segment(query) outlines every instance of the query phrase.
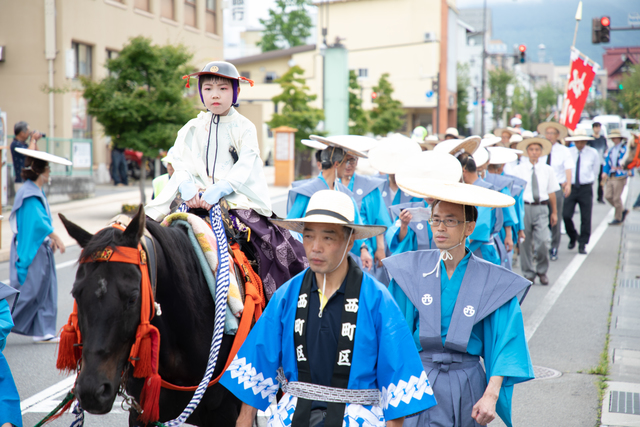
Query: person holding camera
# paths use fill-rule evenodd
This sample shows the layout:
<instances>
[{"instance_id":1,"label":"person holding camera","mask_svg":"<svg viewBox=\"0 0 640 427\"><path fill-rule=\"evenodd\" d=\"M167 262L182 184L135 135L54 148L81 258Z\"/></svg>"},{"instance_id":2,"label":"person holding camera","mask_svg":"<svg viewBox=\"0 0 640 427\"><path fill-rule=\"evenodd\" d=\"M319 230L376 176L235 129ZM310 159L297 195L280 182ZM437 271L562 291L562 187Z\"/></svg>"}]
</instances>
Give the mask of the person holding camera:
<instances>
[{"instance_id":1,"label":"person holding camera","mask_svg":"<svg viewBox=\"0 0 640 427\"><path fill-rule=\"evenodd\" d=\"M28 123L24 121L20 121L14 125L14 139L10 146L14 170L14 175L15 191L17 192L22 185L24 181L21 175L21 172L25 165L25 156L22 154L16 151L16 148L29 149L37 149L36 144L39 139L45 136L37 131L32 131L29 127Z\"/></svg>"}]
</instances>

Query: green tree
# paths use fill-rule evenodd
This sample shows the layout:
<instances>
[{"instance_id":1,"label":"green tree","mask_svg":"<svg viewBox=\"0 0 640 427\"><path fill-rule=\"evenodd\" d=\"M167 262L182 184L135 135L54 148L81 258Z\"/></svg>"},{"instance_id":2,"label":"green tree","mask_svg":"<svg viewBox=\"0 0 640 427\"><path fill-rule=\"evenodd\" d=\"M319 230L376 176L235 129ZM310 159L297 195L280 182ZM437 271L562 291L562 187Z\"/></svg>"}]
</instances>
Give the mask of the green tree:
<instances>
[{"instance_id":1,"label":"green tree","mask_svg":"<svg viewBox=\"0 0 640 427\"><path fill-rule=\"evenodd\" d=\"M260 23L265 27L261 41L257 43L264 52L297 46L304 44L305 40L311 33L312 22L307 12L306 6L309 5L309 0L276 0L276 5L275 9L269 9L269 19L259 19Z\"/></svg>"},{"instance_id":2,"label":"green tree","mask_svg":"<svg viewBox=\"0 0 640 427\"><path fill-rule=\"evenodd\" d=\"M376 135L386 136L390 132L398 131L402 127L404 123L402 119L404 112L401 102L392 98L394 90L388 79L389 74L385 73L380 78L377 85L372 88L377 95L374 101L374 107L370 114L372 120L371 131Z\"/></svg>"},{"instance_id":3,"label":"green tree","mask_svg":"<svg viewBox=\"0 0 640 427\"><path fill-rule=\"evenodd\" d=\"M533 100L529 91L525 89L522 85L519 84L515 87L511 102L512 115L519 114L522 116L522 127L525 129L532 129Z\"/></svg>"},{"instance_id":4,"label":"green tree","mask_svg":"<svg viewBox=\"0 0 640 427\"><path fill-rule=\"evenodd\" d=\"M502 69L497 69L489 71L489 78L490 100L493 106L493 116L496 123L502 118L505 111L509 106L509 99L507 95L507 86L513 82L515 78L512 73L509 72Z\"/></svg>"},{"instance_id":5,"label":"green tree","mask_svg":"<svg viewBox=\"0 0 640 427\"><path fill-rule=\"evenodd\" d=\"M354 70L350 70L349 75L349 118L350 124L349 129L349 133L355 135L364 135L370 131L370 120L367 112L362 107L362 100L360 96L361 90L362 89L357 80L357 77Z\"/></svg>"},{"instance_id":6,"label":"green tree","mask_svg":"<svg viewBox=\"0 0 640 427\"><path fill-rule=\"evenodd\" d=\"M151 44L151 40L143 37L136 37L123 47L117 58L108 60L106 66L110 75L98 82L85 78L81 79L88 107L86 112L95 117L104 128L105 135L110 136L115 146L134 149L143 153L143 163L141 179L141 201L145 202L143 187L144 183L146 158L150 157L155 158L161 149L165 150L171 147L175 140L177 131L189 120L195 116L196 111L192 101L184 97L183 81L180 77L189 71L187 64L192 56L184 46L159 46Z\"/></svg>"},{"instance_id":7,"label":"green tree","mask_svg":"<svg viewBox=\"0 0 640 427\"><path fill-rule=\"evenodd\" d=\"M532 129L537 128L538 124L547 120L547 119L553 112L557 105L557 99L560 91L549 84L547 84L536 90L536 103L534 119L532 123Z\"/></svg>"},{"instance_id":8,"label":"green tree","mask_svg":"<svg viewBox=\"0 0 640 427\"><path fill-rule=\"evenodd\" d=\"M471 81L469 75L469 64L465 63L458 63L457 66L457 128L461 131L467 127L467 116L469 112L469 98L468 89L471 85Z\"/></svg>"},{"instance_id":9,"label":"green tree","mask_svg":"<svg viewBox=\"0 0 640 427\"><path fill-rule=\"evenodd\" d=\"M320 121L324 119L324 112L320 109L309 106L318 96L307 93L309 89L304 78L300 77L305 73L300 66L294 66L286 73L276 81L281 85L282 93L272 98L273 103L282 107L279 113L275 113L267 124L271 129L283 126L287 126L298 129L295 134L296 162L296 176L299 176L299 169L301 161L307 161L310 157L310 149L301 143L302 139L306 139L312 134L323 134L316 130Z\"/></svg>"},{"instance_id":10,"label":"green tree","mask_svg":"<svg viewBox=\"0 0 640 427\"><path fill-rule=\"evenodd\" d=\"M631 118L640 119L640 65L635 65L630 68L628 74L621 82L623 88L618 97L621 102L627 116Z\"/></svg>"}]
</instances>

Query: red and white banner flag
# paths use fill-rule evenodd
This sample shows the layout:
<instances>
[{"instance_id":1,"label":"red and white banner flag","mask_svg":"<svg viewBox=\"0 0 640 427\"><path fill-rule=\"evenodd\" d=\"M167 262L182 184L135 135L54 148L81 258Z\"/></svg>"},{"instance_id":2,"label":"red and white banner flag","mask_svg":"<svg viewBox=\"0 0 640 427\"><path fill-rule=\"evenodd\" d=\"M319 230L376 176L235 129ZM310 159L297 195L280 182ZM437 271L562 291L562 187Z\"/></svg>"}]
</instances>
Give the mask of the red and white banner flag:
<instances>
[{"instance_id":1,"label":"red and white banner flag","mask_svg":"<svg viewBox=\"0 0 640 427\"><path fill-rule=\"evenodd\" d=\"M569 129L573 131L579 121L589 93L589 90L597 72L599 65L582 57L578 49L572 48L571 55L571 67L566 92L564 98L564 102L561 114L560 123L565 125Z\"/></svg>"}]
</instances>

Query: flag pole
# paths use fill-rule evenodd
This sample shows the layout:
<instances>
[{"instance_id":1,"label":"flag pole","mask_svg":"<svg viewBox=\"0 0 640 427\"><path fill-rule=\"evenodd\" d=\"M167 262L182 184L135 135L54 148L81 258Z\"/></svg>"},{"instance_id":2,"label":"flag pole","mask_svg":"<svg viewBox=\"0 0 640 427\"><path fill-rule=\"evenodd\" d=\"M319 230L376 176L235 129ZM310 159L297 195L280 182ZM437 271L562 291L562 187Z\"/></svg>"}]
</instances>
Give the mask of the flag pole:
<instances>
[{"instance_id":1,"label":"flag pole","mask_svg":"<svg viewBox=\"0 0 640 427\"><path fill-rule=\"evenodd\" d=\"M578 27L580 22L582 18L582 1L579 1L578 7L577 10L575 17L576 23L573 40L572 47L575 47L577 37Z\"/></svg>"}]
</instances>

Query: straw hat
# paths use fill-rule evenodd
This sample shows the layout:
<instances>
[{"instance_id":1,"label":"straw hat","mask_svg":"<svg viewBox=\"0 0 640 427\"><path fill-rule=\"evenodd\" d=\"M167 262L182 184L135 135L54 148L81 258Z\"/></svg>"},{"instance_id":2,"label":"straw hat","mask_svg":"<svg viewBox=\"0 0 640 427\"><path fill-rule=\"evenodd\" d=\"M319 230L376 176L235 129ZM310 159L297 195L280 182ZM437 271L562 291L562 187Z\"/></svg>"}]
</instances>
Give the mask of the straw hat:
<instances>
[{"instance_id":1,"label":"straw hat","mask_svg":"<svg viewBox=\"0 0 640 427\"><path fill-rule=\"evenodd\" d=\"M372 167L380 172L388 174L394 174L403 168L405 164L408 160L422 152L420 145L408 138L401 138L392 136L383 139L373 148L368 153L369 162Z\"/></svg>"},{"instance_id":2,"label":"straw hat","mask_svg":"<svg viewBox=\"0 0 640 427\"><path fill-rule=\"evenodd\" d=\"M165 163L165 167L167 163L168 164L172 163L174 160L173 153L174 155L175 151L174 147L171 147L168 151L166 155L161 159L161 162Z\"/></svg>"},{"instance_id":3,"label":"straw hat","mask_svg":"<svg viewBox=\"0 0 640 427\"><path fill-rule=\"evenodd\" d=\"M462 167L459 161L455 157L450 154L433 151L424 151L412 156L403 164L402 171L397 173L402 173L406 176L410 176L420 179L426 179L441 180L451 182L459 182L462 177Z\"/></svg>"},{"instance_id":4,"label":"straw hat","mask_svg":"<svg viewBox=\"0 0 640 427\"><path fill-rule=\"evenodd\" d=\"M518 125L522 125L522 121L521 119L517 117L513 117L512 119L511 117L510 124L513 128L514 127Z\"/></svg>"},{"instance_id":5,"label":"straw hat","mask_svg":"<svg viewBox=\"0 0 640 427\"><path fill-rule=\"evenodd\" d=\"M594 138L588 135L585 129L576 129L575 131L571 132L571 136L565 138L565 141L589 141L594 140Z\"/></svg>"},{"instance_id":6,"label":"straw hat","mask_svg":"<svg viewBox=\"0 0 640 427\"><path fill-rule=\"evenodd\" d=\"M505 164L517 160L518 152L509 148L501 147L488 147L487 149L489 152L490 160L490 164Z\"/></svg>"},{"instance_id":7,"label":"straw hat","mask_svg":"<svg viewBox=\"0 0 640 427\"><path fill-rule=\"evenodd\" d=\"M482 139L478 136L472 136L462 140L458 139L452 140L446 140L441 142L434 147L435 152L447 153L451 154L455 156L465 152L471 154L473 154L479 147Z\"/></svg>"},{"instance_id":8,"label":"straw hat","mask_svg":"<svg viewBox=\"0 0 640 427\"><path fill-rule=\"evenodd\" d=\"M454 136L455 138L459 138L459 131L456 129L458 128L450 127L446 129L442 139L446 138L448 136Z\"/></svg>"},{"instance_id":9,"label":"straw hat","mask_svg":"<svg viewBox=\"0 0 640 427\"><path fill-rule=\"evenodd\" d=\"M537 137L529 138L525 139L518 144L516 149L521 150L526 153L528 146L532 144L538 144L542 146L542 152L541 156L547 155L551 152L552 144L545 138Z\"/></svg>"},{"instance_id":10,"label":"straw hat","mask_svg":"<svg viewBox=\"0 0 640 427\"><path fill-rule=\"evenodd\" d=\"M318 141L308 139L304 139L300 142L304 145L317 150L323 150L327 148L327 145L322 143Z\"/></svg>"},{"instance_id":11,"label":"straw hat","mask_svg":"<svg viewBox=\"0 0 640 427\"><path fill-rule=\"evenodd\" d=\"M615 129L611 131L608 136L608 139L619 138L621 138L626 141L629 139L626 136L622 135L619 129Z\"/></svg>"},{"instance_id":12,"label":"straw hat","mask_svg":"<svg viewBox=\"0 0 640 427\"><path fill-rule=\"evenodd\" d=\"M538 125L537 131L540 135L544 135L546 128L552 128L556 129L559 133L559 139L564 139L568 134L568 129L564 126L559 123L555 122L548 121L550 122L543 122Z\"/></svg>"},{"instance_id":13,"label":"straw hat","mask_svg":"<svg viewBox=\"0 0 640 427\"><path fill-rule=\"evenodd\" d=\"M523 136L516 134L512 134L509 140L509 144L517 143L521 142L524 138Z\"/></svg>"},{"instance_id":14,"label":"straw hat","mask_svg":"<svg viewBox=\"0 0 640 427\"><path fill-rule=\"evenodd\" d=\"M503 132L507 132L511 134L511 135L519 133L517 129L509 126L505 128L498 128L494 129L493 134L496 136L501 137Z\"/></svg>"},{"instance_id":15,"label":"straw hat","mask_svg":"<svg viewBox=\"0 0 640 427\"><path fill-rule=\"evenodd\" d=\"M410 175L404 172L397 173L396 180L399 188L408 193L423 198L433 198L437 200L458 204L475 206L492 207L507 207L515 204L514 198L496 191L473 185L457 182L449 182L440 180L426 179Z\"/></svg>"},{"instance_id":16,"label":"straw hat","mask_svg":"<svg viewBox=\"0 0 640 427\"><path fill-rule=\"evenodd\" d=\"M270 221L283 228L300 233L302 233L306 223L337 224L353 229L353 235L356 240L365 239L379 235L386 231L386 226L358 225L354 224L355 214L354 205L352 199L344 193L333 190L322 190L317 192L310 198L304 218L290 219L270 219Z\"/></svg>"},{"instance_id":17,"label":"straw hat","mask_svg":"<svg viewBox=\"0 0 640 427\"><path fill-rule=\"evenodd\" d=\"M486 148L482 147L479 147L473 154L472 156L476 164L476 167L479 168L485 166L489 161L489 153Z\"/></svg>"},{"instance_id":18,"label":"straw hat","mask_svg":"<svg viewBox=\"0 0 640 427\"><path fill-rule=\"evenodd\" d=\"M523 139L533 138L535 136L533 132L528 130L524 130L521 135Z\"/></svg>"},{"instance_id":19,"label":"straw hat","mask_svg":"<svg viewBox=\"0 0 640 427\"><path fill-rule=\"evenodd\" d=\"M70 166L74 163L64 158L45 152L37 150L26 149L22 148L16 148L15 150L19 153L24 155L30 157L42 160L47 162L52 163L60 164L66 166Z\"/></svg>"},{"instance_id":20,"label":"straw hat","mask_svg":"<svg viewBox=\"0 0 640 427\"><path fill-rule=\"evenodd\" d=\"M485 134L482 139L481 142L480 146L483 147L487 147L492 146L500 142L501 142L501 137L493 135L494 134Z\"/></svg>"},{"instance_id":21,"label":"straw hat","mask_svg":"<svg viewBox=\"0 0 640 427\"><path fill-rule=\"evenodd\" d=\"M375 139L367 137L355 135L344 135L325 137L314 135L310 135L310 139L324 144L328 146L334 146L343 149L349 153L358 157L367 157L365 153L378 143Z\"/></svg>"}]
</instances>

